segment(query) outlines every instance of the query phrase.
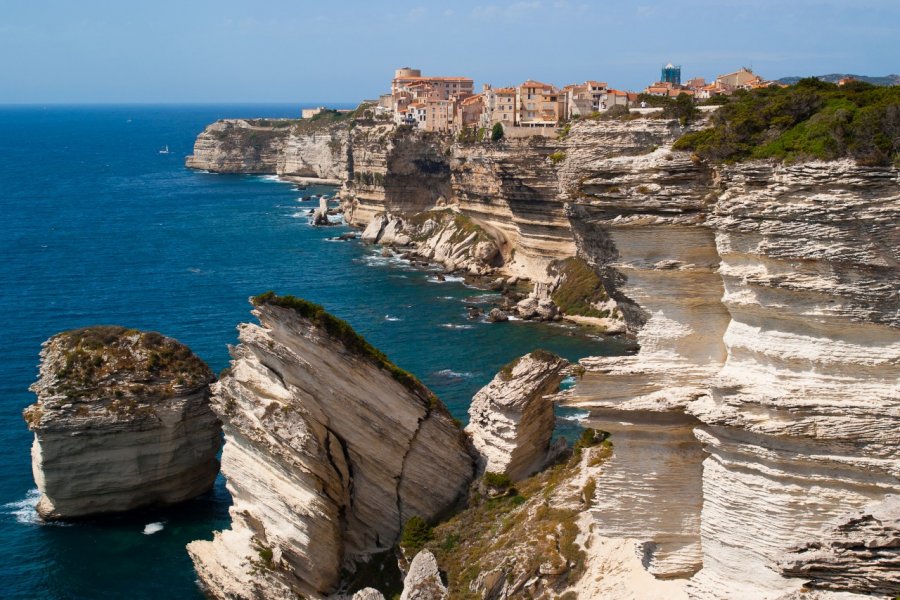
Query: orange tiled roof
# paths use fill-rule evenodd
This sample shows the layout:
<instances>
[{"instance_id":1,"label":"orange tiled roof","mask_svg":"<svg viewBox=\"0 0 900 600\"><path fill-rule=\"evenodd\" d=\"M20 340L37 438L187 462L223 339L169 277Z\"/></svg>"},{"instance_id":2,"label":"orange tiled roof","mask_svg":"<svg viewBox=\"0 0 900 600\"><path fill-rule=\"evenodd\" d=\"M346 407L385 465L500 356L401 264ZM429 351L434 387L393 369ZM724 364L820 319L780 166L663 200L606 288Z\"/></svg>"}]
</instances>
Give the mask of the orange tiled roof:
<instances>
[{"instance_id":1,"label":"orange tiled roof","mask_svg":"<svg viewBox=\"0 0 900 600\"><path fill-rule=\"evenodd\" d=\"M607 83L605 82L591 81L587 81L585 85L589 85L599 87L607 87Z\"/></svg>"},{"instance_id":2,"label":"orange tiled roof","mask_svg":"<svg viewBox=\"0 0 900 600\"><path fill-rule=\"evenodd\" d=\"M505 87L507 88L498 88L494 90L495 94L501 95L514 94L516 92L515 88L509 87Z\"/></svg>"},{"instance_id":3,"label":"orange tiled roof","mask_svg":"<svg viewBox=\"0 0 900 600\"><path fill-rule=\"evenodd\" d=\"M521 87L532 87L549 88L553 88L553 85L547 84L532 80L528 80L521 85Z\"/></svg>"},{"instance_id":4,"label":"orange tiled roof","mask_svg":"<svg viewBox=\"0 0 900 600\"><path fill-rule=\"evenodd\" d=\"M477 94L464 98L460 103L466 105L472 104L483 101L483 94Z\"/></svg>"}]
</instances>

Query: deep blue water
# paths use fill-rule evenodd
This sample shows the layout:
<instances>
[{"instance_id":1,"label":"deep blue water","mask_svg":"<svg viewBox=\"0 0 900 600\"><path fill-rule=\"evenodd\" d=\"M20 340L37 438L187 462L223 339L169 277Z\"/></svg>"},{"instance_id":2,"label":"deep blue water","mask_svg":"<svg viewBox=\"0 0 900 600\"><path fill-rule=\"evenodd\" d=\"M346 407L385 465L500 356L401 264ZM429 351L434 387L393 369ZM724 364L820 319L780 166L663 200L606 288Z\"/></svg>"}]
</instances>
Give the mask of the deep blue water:
<instances>
[{"instance_id":1,"label":"deep blue water","mask_svg":"<svg viewBox=\"0 0 900 600\"><path fill-rule=\"evenodd\" d=\"M236 342L235 325L250 318L247 297L270 289L314 300L347 321L401 366L416 374L446 402L455 416L464 420L469 399L506 362L537 347L548 348L572 359L591 354L619 353L621 346L558 326L521 323L491 324L468 321L461 300L484 294L455 282L440 283L355 242L327 242L345 228L313 229L303 213L315 203L298 201L299 196L331 190L320 188L301 192L271 178L191 172L182 166L198 131L217 118L247 116L296 116L300 106L222 106L0 107L0 258L0 314L4 314L0 387L0 598L200 598L184 544L227 527L229 497L220 478L213 493L175 509L68 525L40 525L33 514L34 488L30 467L30 437L20 413L34 398L27 389L36 376L40 343L61 330L95 324L116 324L159 331L185 342L217 371L228 365L227 344ZM162 531L145 536L144 526L161 521ZM157 153L167 143L172 154Z\"/></svg>"}]
</instances>

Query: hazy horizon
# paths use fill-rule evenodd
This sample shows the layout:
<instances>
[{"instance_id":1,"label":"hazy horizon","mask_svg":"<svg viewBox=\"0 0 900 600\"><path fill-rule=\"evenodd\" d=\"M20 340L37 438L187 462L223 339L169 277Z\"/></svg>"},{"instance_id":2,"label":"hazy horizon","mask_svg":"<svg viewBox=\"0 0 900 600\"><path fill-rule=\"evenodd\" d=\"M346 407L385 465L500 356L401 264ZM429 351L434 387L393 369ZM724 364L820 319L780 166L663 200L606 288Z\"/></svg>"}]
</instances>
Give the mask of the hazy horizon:
<instances>
[{"instance_id":1,"label":"hazy horizon","mask_svg":"<svg viewBox=\"0 0 900 600\"><path fill-rule=\"evenodd\" d=\"M682 65L683 79L700 76L708 79L747 65L766 78L844 73L879 76L900 72L900 4L892 0L859 0L851 6L841 0L799 0L789 3L761 0L752 4L730 0L682 0L672 7L659 0L611 5L565 0L521 0L506 2L460 0L451 6L437 6L419 1L383 3L354 0L324 5L276 0L260 8L232 0L181 3L165 0L147 6L103 0L88 0L74 5L61 0L38 0L5 8L0 31L0 69L4 74L0 104L210 104L353 103L386 92L394 69L411 65L426 74L470 76L479 84L510 85L532 78L559 85L591 79L606 81L613 87L637 90L658 79L660 66L668 62Z\"/></svg>"}]
</instances>

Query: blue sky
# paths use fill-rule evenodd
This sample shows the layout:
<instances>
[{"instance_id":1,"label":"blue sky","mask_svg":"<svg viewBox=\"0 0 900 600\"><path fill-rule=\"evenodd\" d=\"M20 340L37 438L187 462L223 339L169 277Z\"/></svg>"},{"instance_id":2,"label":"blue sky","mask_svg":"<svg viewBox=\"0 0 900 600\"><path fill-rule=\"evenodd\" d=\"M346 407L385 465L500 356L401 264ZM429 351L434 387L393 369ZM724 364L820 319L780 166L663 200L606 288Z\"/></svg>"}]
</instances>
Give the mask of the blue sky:
<instances>
[{"instance_id":1,"label":"blue sky","mask_svg":"<svg viewBox=\"0 0 900 600\"><path fill-rule=\"evenodd\" d=\"M154 0L0 0L0 103L107 102L260 102L353 101L384 92L396 66L421 67L426 74L471 76L477 81L506 85L532 78L560 85L595 78L618 88L638 89L658 78L660 65L670 61L683 65L683 77L712 76L748 65L764 77L845 72L874 75L900 72L900 0L658 0L589 2L580 0L457 0L444 2L355 0L237 2L233 0Z\"/></svg>"}]
</instances>

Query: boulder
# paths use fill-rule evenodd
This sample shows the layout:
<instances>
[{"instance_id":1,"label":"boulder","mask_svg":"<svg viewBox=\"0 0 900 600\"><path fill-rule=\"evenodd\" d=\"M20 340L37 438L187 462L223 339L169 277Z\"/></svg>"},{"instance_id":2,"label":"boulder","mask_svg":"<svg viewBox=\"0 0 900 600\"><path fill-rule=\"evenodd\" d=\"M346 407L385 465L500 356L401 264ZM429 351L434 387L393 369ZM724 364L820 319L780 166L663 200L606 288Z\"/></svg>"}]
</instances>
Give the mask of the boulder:
<instances>
[{"instance_id":1,"label":"boulder","mask_svg":"<svg viewBox=\"0 0 900 600\"><path fill-rule=\"evenodd\" d=\"M446 600L449 596L447 588L442 582L436 559L430 551L422 549L413 559L410 564L409 570L404 581L404 587L400 600Z\"/></svg>"}]
</instances>

